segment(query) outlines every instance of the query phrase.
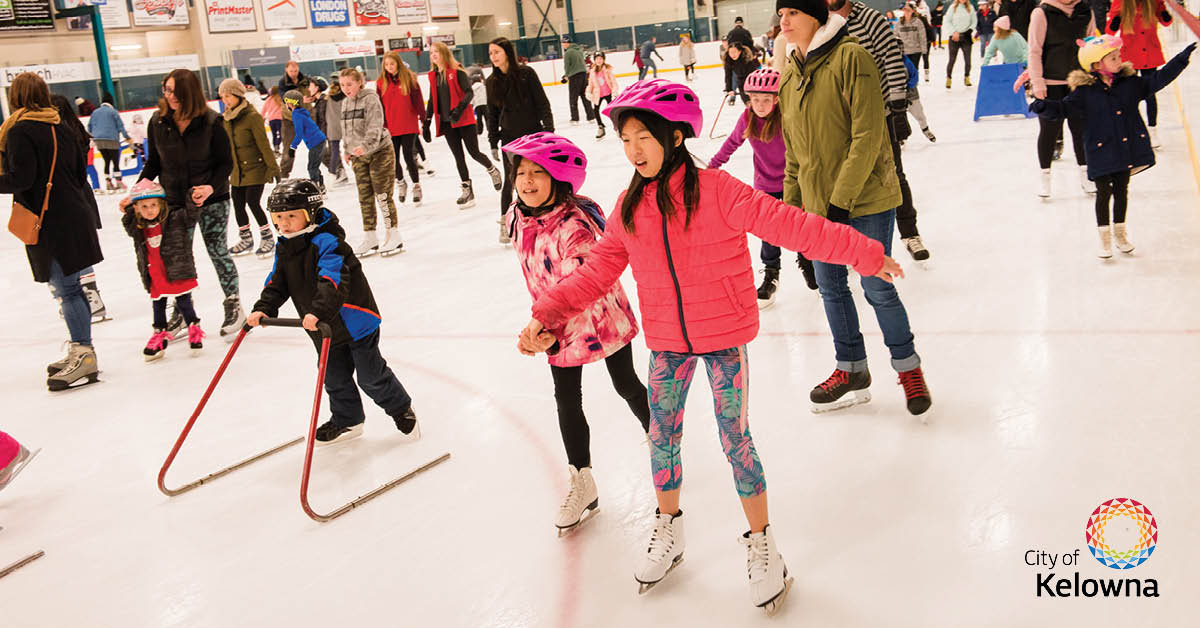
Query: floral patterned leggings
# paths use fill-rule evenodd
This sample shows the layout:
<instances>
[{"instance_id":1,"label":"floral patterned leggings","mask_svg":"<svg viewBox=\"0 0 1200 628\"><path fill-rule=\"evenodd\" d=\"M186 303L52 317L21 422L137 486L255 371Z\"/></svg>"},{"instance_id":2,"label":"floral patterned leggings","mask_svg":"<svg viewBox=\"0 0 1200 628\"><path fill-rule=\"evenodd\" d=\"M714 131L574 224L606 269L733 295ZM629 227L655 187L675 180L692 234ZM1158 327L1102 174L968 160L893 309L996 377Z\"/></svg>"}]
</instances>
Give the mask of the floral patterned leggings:
<instances>
[{"instance_id":1,"label":"floral patterned leggings","mask_svg":"<svg viewBox=\"0 0 1200 628\"><path fill-rule=\"evenodd\" d=\"M713 393L715 414L723 448L733 470L735 487L740 497L747 498L762 494L766 488L763 470L752 440L747 419L748 363L745 346L701 354L667 352L651 352L649 377L651 465L655 486L659 492L680 489L682 481L682 466L680 448L683 424L683 409L698 359L704 361Z\"/></svg>"}]
</instances>

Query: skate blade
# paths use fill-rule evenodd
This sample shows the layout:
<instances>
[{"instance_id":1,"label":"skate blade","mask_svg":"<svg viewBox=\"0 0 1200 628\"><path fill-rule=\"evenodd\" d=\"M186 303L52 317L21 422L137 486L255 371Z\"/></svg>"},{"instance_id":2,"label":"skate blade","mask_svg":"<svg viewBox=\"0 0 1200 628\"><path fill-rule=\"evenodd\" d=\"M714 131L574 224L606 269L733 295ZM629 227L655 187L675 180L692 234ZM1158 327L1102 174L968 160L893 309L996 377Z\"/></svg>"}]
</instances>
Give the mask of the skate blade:
<instances>
[{"instance_id":1,"label":"skate blade","mask_svg":"<svg viewBox=\"0 0 1200 628\"><path fill-rule=\"evenodd\" d=\"M195 358L199 357L203 355L203 347L191 347L190 350L190 357Z\"/></svg>"},{"instance_id":2,"label":"skate blade","mask_svg":"<svg viewBox=\"0 0 1200 628\"><path fill-rule=\"evenodd\" d=\"M234 257L241 257L249 255L252 252L248 250L247 251L236 253L232 253L231 256Z\"/></svg>"},{"instance_id":3,"label":"skate blade","mask_svg":"<svg viewBox=\"0 0 1200 628\"><path fill-rule=\"evenodd\" d=\"M113 320L112 318L106 315L93 315L92 322L93 325Z\"/></svg>"},{"instance_id":4,"label":"skate blade","mask_svg":"<svg viewBox=\"0 0 1200 628\"><path fill-rule=\"evenodd\" d=\"M8 486L22 471L40 452L41 448L32 451L26 458L26 459L16 466L14 468L10 473L4 486Z\"/></svg>"},{"instance_id":5,"label":"skate blade","mask_svg":"<svg viewBox=\"0 0 1200 628\"><path fill-rule=\"evenodd\" d=\"M400 254L406 252L406 250L402 245L394 249L387 250L380 253L381 257L389 257Z\"/></svg>"},{"instance_id":6,"label":"skate blade","mask_svg":"<svg viewBox=\"0 0 1200 628\"><path fill-rule=\"evenodd\" d=\"M361 424L358 425L334 439L330 441L325 441L315 440L315 446L319 448L333 445L341 443L361 437L363 434L363 429Z\"/></svg>"},{"instance_id":7,"label":"skate blade","mask_svg":"<svg viewBox=\"0 0 1200 628\"><path fill-rule=\"evenodd\" d=\"M458 206L459 211L460 210L465 210L471 208L475 206L475 202L471 201L469 202Z\"/></svg>"},{"instance_id":8,"label":"skate blade","mask_svg":"<svg viewBox=\"0 0 1200 628\"><path fill-rule=\"evenodd\" d=\"M257 254L256 257L261 260L269 259L273 257L274 257L274 252L269 253Z\"/></svg>"},{"instance_id":9,"label":"skate blade","mask_svg":"<svg viewBox=\"0 0 1200 628\"><path fill-rule=\"evenodd\" d=\"M143 356L146 363L154 362L159 360L163 358L165 354L165 350L164 350L152 355L148 355L144 354Z\"/></svg>"},{"instance_id":10,"label":"skate blade","mask_svg":"<svg viewBox=\"0 0 1200 628\"><path fill-rule=\"evenodd\" d=\"M373 255L378 252L378 247L374 247L363 253L355 253L355 256L360 259L372 256Z\"/></svg>"},{"instance_id":11,"label":"skate blade","mask_svg":"<svg viewBox=\"0 0 1200 628\"><path fill-rule=\"evenodd\" d=\"M682 563L684 554L680 553L673 561L672 564L664 574L662 578L653 582L643 582L639 580L639 595L644 594L662 582L678 565Z\"/></svg>"},{"instance_id":12,"label":"skate blade","mask_svg":"<svg viewBox=\"0 0 1200 628\"><path fill-rule=\"evenodd\" d=\"M598 499L592 502L585 510L578 521L571 525L563 527L557 527L557 533L559 539L570 534L575 530L583 525L591 519L598 511Z\"/></svg>"},{"instance_id":13,"label":"skate blade","mask_svg":"<svg viewBox=\"0 0 1200 628\"><path fill-rule=\"evenodd\" d=\"M868 388L863 390L853 391L853 398L848 398L844 397L834 402L826 404L813 403L811 410L813 414L821 414L867 403L872 399Z\"/></svg>"},{"instance_id":14,"label":"skate blade","mask_svg":"<svg viewBox=\"0 0 1200 628\"><path fill-rule=\"evenodd\" d=\"M793 583L794 578L788 577L785 580L783 589L773 598L760 606L764 611L768 617L772 617L776 615L782 607Z\"/></svg>"},{"instance_id":15,"label":"skate blade","mask_svg":"<svg viewBox=\"0 0 1200 628\"><path fill-rule=\"evenodd\" d=\"M761 299L757 300L757 305L759 310L765 310L771 308L775 303L775 295L772 295L769 299L763 300Z\"/></svg>"},{"instance_id":16,"label":"skate blade","mask_svg":"<svg viewBox=\"0 0 1200 628\"><path fill-rule=\"evenodd\" d=\"M88 385L99 382L99 373L97 372L75 381L70 384L64 384L60 382L48 380L47 384L50 391L55 392L67 391L85 387ZM86 379L86 381L80 382Z\"/></svg>"}]
</instances>

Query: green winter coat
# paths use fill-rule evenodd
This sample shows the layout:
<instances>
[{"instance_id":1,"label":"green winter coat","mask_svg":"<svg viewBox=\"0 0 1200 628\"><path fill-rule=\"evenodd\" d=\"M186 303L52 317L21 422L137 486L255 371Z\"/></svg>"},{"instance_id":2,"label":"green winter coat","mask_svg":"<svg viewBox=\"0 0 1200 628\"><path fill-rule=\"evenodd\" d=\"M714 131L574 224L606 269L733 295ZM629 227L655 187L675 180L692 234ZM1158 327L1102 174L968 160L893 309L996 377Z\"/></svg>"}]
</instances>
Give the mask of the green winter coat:
<instances>
[{"instance_id":1,"label":"green winter coat","mask_svg":"<svg viewBox=\"0 0 1200 628\"><path fill-rule=\"evenodd\" d=\"M885 120L885 108L879 86L879 72L870 54L847 33L843 17L830 13L828 24L818 29L804 61L793 51L782 78L779 96L786 155L783 201L794 206L803 206L808 212L824 216L830 203L849 211L852 219L879 213L898 207L902 201Z\"/></svg>"},{"instance_id":2,"label":"green winter coat","mask_svg":"<svg viewBox=\"0 0 1200 628\"><path fill-rule=\"evenodd\" d=\"M270 142L267 137L263 118L248 102L223 113L223 121L230 143L233 160L233 168L229 179L232 186L240 187L265 184L276 177L280 172Z\"/></svg>"},{"instance_id":3,"label":"green winter coat","mask_svg":"<svg viewBox=\"0 0 1200 628\"><path fill-rule=\"evenodd\" d=\"M579 45L573 44L564 52L564 75L569 77L587 71L583 52Z\"/></svg>"}]
</instances>

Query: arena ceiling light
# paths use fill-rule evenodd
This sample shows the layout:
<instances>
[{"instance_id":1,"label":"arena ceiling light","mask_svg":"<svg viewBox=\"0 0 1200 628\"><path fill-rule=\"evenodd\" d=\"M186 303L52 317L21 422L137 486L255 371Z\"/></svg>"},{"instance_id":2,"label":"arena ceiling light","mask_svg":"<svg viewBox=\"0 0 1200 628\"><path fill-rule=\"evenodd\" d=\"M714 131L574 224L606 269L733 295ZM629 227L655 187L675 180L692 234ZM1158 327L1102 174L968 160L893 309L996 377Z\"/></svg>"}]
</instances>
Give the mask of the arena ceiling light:
<instances>
[{"instance_id":1,"label":"arena ceiling light","mask_svg":"<svg viewBox=\"0 0 1200 628\"><path fill-rule=\"evenodd\" d=\"M110 46L110 50L115 52L118 51L125 51L140 50L143 46L140 44L133 43L135 44L123 44Z\"/></svg>"},{"instance_id":2,"label":"arena ceiling light","mask_svg":"<svg viewBox=\"0 0 1200 628\"><path fill-rule=\"evenodd\" d=\"M362 36L366 34L366 30L361 28L351 28L346 31L347 36L353 37L357 37Z\"/></svg>"},{"instance_id":3,"label":"arena ceiling light","mask_svg":"<svg viewBox=\"0 0 1200 628\"><path fill-rule=\"evenodd\" d=\"M279 33L271 35L271 39L277 41L283 41L295 39L295 35L292 33Z\"/></svg>"},{"instance_id":4,"label":"arena ceiling light","mask_svg":"<svg viewBox=\"0 0 1200 628\"><path fill-rule=\"evenodd\" d=\"M513 22L509 21L503 21L505 22L501 22L497 25L502 26L511 26Z\"/></svg>"},{"instance_id":5,"label":"arena ceiling light","mask_svg":"<svg viewBox=\"0 0 1200 628\"><path fill-rule=\"evenodd\" d=\"M441 29L440 28L440 27L436 25L431 25L433 26L427 26L423 27L423 30L427 32L435 32Z\"/></svg>"}]
</instances>

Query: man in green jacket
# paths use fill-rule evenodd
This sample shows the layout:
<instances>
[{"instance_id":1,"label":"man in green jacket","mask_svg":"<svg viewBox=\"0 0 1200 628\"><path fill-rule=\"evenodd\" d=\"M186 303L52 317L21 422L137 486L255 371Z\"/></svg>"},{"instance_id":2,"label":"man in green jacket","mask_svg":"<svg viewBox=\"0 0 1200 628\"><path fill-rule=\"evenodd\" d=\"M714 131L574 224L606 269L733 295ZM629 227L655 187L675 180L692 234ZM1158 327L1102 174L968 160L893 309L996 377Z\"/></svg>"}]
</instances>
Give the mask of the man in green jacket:
<instances>
[{"instance_id":1,"label":"man in green jacket","mask_svg":"<svg viewBox=\"0 0 1200 628\"><path fill-rule=\"evenodd\" d=\"M564 50L564 74L567 80L569 89L569 96L570 118L572 123L579 123L577 99L582 100L587 121L592 122L595 116L591 103L585 95L588 81L587 71L582 48L572 44L569 36L565 34L562 38L562 43Z\"/></svg>"},{"instance_id":2,"label":"man in green jacket","mask_svg":"<svg viewBox=\"0 0 1200 628\"><path fill-rule=\"evenodd\" d=\"M880 86L879 71L871 55L848 34L844 17L830 13L825 0L777 0L781 31L795 47L782 77L779 95L787 153L784 184L784 202L844 224L881 243L889 257L895 229L895 208L903 202L891 152ZM866 352L845 266L814 262L814 269L834 341L837 364L834 373L810 392L814 412L834 410L869 401L870 378ZM867 302L873 307L905 394L909 413L922 416L931 405L905 308L891 282L865 276L861 281Z\"/></svg>"}]
</instances>

